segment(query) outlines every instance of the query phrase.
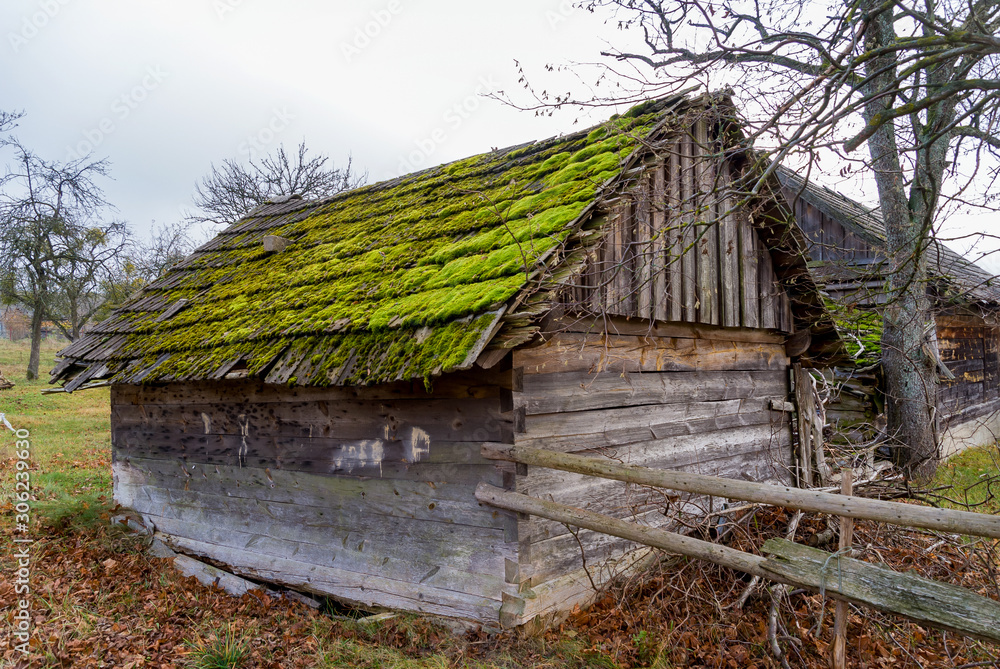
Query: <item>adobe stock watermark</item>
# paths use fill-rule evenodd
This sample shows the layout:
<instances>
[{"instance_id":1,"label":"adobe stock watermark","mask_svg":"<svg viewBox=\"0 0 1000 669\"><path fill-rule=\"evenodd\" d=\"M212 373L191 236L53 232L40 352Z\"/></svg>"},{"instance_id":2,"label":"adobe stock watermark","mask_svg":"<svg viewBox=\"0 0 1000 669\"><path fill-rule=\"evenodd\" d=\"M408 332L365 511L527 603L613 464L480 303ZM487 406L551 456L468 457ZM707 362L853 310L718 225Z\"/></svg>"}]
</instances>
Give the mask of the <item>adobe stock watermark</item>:
<instances>
[{"instance_id":1,"label":"adobe stock watermark","mask_svg":"<svg viewBox=\"0 0 1000 669\"><path fill-rule=\"evenodd\" d=\"M213 7L219 20L225 20L227 15L235 11L244 4L244 0L213 0Z\"/></svg>"},{"instance_id":2,"label":"adobe stock watermark","mask_svg":"<svg viewBox=\"0 0 1000 669\"><path fill-rule=\"evenodd\" d=\"M401 157L396 173L401 176L415 171L425 166L440 146L447 142L450 133L457 131L469 117L473 115L480 107L482 103L481 96L498 91L501 84L493 80L492 75L485 77L480 77L479 83L474 92L450 107L442 115L442 123L425 136L414 140L415 149L411 151L405 156Z\"/></svg>"},{"instance_id":3,"label":"adobe stock watermark","mask_svg":"<svg viewBox=\"0 0 1000 669\"><path fill-rule=\"evenodd\" d=\"M555 31L563 24L570 20L570 16L580 11L579 0L561 0L558 6L555 10L551 9L545 11L545 17L551 31Z\"/></svg>"},{"instance_id":4,"label":"adobe stock watermark","mask_svg":"<svg viewBox=\"0 0 1000 669\"><path fill-rule=\"evenodd\" d=\"M274 108L270 119L257 131L247 137L245 141L240 144L238 148L239 153L245 155L251 159L255 157L254 152L261 153L267 145L271 144L279 134L288 128L295 119L294 115L284 108Z\"/></svg>"},{"instance_id":5,"label":"adobe stock watermark","mask_svg":"<svg viewBox=\"0 0 1000 669\"><path fill-rule=\"evenodd\" d=\"M340 47L345 60L349 64L367 48L390 25L393 20L403 9L400 0L390 0L384 8L370 11L370 19L361 26L357 26L350 41L342 41Z\"/></svg>"},{"instance_id":6,"label":"adobe stock watermark","mask_svg":"<svg viewBox=\"0 0 1000 669\"><path fill-rule=\"evenodd\" d=\"M17 30L8 32L8 40L14 53L18 53L27 43L36 37L60 12L64 6L68 4L71 0L39 0L38 5L38 10L23 17L20 25Z\"/></svg>"},{"instance_id":7,"label":"adobe stock watermark","mask_svg":"<svg viewBox=\"0 0 1000 669\"><path fill-rule=\"evenodd\" d=\"M25 429L15 429L6 418L4 414L0 412L0 424L15 434L15 489L14 493L15 531L12 550L13 580L15 599L12 605L12 634L14 650L28 656L30 652L29 645L32 627L31 606L31 578L32 556L30 548L34 540L30 536L30 500L32 491L31 468L30 461L31 453L30 432Z\"/></svg>"},{"instance_id":8,"label":"adobe stock watermark","mask_svg":"<svg viewBox=\"0 0 1000 669\"><path fill-rule=\"evenodd\" d=\"M129 118L132 114L149 96L152 92L159 88L169 75L161 66L149 66L139 83L113 100L110 106L110 113L104 117L94 126L84 131L81 140L74 145L67 146L67 161L78 160L94 151Z\"/></svg>"}]
</instances>

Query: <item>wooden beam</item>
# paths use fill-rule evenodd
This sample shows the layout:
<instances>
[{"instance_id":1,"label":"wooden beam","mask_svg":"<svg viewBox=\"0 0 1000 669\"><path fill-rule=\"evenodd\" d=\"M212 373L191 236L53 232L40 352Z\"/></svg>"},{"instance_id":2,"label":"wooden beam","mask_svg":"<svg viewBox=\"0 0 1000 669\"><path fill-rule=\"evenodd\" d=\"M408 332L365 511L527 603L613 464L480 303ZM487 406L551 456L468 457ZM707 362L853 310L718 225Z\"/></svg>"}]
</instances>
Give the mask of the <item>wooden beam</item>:
<instances>
[{"instance_id":1,"label":"wooden beam","mask_svg":"<svg viewBox=\"0 0 1000 669\"><path fill-rule=\"evenodd\" d=\"M596 318L572 314L567 314L561 318L549 320L546 330L551 333L573 333L625 335L645 337L669 337L718 340L736 342L785 345L786 335L776 332L757 329L737 328L726 328L707 324L683 323L673 322L665 323L611 316Z\"/></svg>"},{"instance_id":2,"label":"wooden beam","mask_svg":"<svg viewBox=\"0 0 1000 669\"><path fill-rule=\"evenodd\" d=\"M520 513L525 513L626 539L671 552L685 555L735 569L764 578L772 578L771 574L762 568L765 558L720 545L652 527L639 525L601 514L504 490L482 482L476 489L476 499L492 506ZM783 581L793 585L798 584L790 581ZM782 577L773 577L780 581Z\"/></svg>"},{"instance_id":3,"label":"wooden beam","mask_svg":"<svg viewBox=\"0 0 1000 669\"><path fill-rule=\"evenodd\" d=\"M678 471L652 469L634 465L620 464L603 459L498 443L485 443L481 453L486 459L505 460L638 484L735 499L840 516L877 521L898 525L995 538L1000 538L1000 517L972 512L923 507L907 504L824 493L762 483L749 482Z\"/></svg>"}]
</instances>

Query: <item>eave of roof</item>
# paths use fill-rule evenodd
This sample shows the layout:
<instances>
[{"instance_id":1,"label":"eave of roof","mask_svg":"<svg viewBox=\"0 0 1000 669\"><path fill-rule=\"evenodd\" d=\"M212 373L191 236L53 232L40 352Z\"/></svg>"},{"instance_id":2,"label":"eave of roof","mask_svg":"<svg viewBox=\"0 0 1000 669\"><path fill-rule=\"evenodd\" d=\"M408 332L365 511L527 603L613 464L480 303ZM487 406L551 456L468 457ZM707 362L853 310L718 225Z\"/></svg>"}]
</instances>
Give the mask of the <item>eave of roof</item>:
<instances>
[{"instance_id":1,"label":"eave of roof","mask_svg":"<svg viewBox=\"0 0 1000 669\"><path fill-rule=\"evenodd\" d=\"M842 225L874 248L886 249L887 241L883 218L879 209L866 206L841 194L806 179L788 168L780 167L776 171L780 183L790 191ZM928 264L940 298L946 302L982 303L992 305L1000 305L1000 279L958 254L936 239L932 239L927 254ZM879 267L874 265L864 269L865 276L872 276L879 272Z\"/></svg>"}]
</instances>

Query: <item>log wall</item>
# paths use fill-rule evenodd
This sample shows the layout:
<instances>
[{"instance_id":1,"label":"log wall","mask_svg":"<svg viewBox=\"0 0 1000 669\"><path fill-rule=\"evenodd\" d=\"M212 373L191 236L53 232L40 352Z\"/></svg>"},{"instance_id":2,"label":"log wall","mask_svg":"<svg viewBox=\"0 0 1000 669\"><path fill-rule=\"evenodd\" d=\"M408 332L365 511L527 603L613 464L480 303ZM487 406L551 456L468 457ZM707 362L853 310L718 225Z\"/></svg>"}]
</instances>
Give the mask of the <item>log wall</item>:
<instances>
[{"instance_id":1,"label":"log wall","mask_svg":"<svg viewBox=\"0 0 1000 669\"><path fill-rule=\"evenodd\" d=\"M236 573L367 606L391 607L483 621L496 621L503 598L505 566L516 557L517 543L503 514L477 504L473 493L480 480L503 485L504 472L478 455L480 442L512 440L512 414L500 405L510 401L510 371L445 376L428 395L421 382L362 388L288 388L247 381L165 385L157 387L114 386L112 392L113 464L116 502L140 512L179 551L226 563Z\"/></svg>"},{"instance_id":2,"label":"log wall","mask_svg":"<svg viewBox=\"0 0 1000 669\"><path fill-rule=\"evenodd\" d=\"M942 361L956 378L952 380L942 379L938 389L938 402L941 427L942 453L947 457L968 447L993 443L1000 437L1000 328L977 315L964 313L944 313L937 316L937 343Z\"/></svg>"},{"instance_id":3,"label":"log wall","mask_svg":"<svg viewBox=\"0 0 1000 669\"><path fill-rule=\"evenodd\" d=\"M867 265L879 259L881 255L869 244L811 203L799 197L792 190L784 189L785 196L793 205L796 221L809 242L808 252L811 260L839 264L847 266Z\"/></svg>"},{"instance_id":4,"label":"log wall","mask_svg":"<svg viewBox=\"0 0 1000 669\"><path fill-rule=\"evenodd\" d=\"M514 384L515 444L607 457L618 461L757 481L790 480L791 433L787 414L771 409L772 401L783 405L789 398L789 363L782 338L765 332L716 328L691 329L685 336L675 327L676 336L606 336L560 331L539 347L516 350L513 355ZM517 520L518 559L506 576L519 595L506 597L503 619L509 624L566 612L594 597L594 587L634 563L642 553L626 541L584 530L571 532L566 526L539 518L524 517ZM622 483L540 468L519 466L513 490L653 526L676 527L680 516L690 519L721 507L723 501L649 490Z\"/></svg>"}]
</instances>

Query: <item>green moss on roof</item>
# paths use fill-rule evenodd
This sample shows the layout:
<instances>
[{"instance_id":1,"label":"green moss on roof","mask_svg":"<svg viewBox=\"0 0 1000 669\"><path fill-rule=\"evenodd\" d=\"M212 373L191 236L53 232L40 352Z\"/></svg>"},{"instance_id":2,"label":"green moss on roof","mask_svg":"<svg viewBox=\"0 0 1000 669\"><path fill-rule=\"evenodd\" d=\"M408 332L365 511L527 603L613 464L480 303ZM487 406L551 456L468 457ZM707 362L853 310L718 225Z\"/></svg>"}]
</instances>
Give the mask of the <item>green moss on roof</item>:
<instances>
[{"instance_id":1,"label":"green moss on roof","mask_svg":"<svg viewBox=\"0 0 1000 669\"><path fill-rule=\"evenodd\" d=\"M512 149L483 154L343 194L328 201L267 206L238 222L155 282L86 337L63 352L80 364L107 363L112 381L131 383L220 377L236 364L273 382L317 385L378 382L430 376L466 365L496 327L500 312L531 282L540 262L566 241L578 220L606 183L620 174L623 162L660 119L666 104L653 103L597 128ZM292 242L284 252L267 254L262 246L263 235L278 235ZM182 297L189 303L169 319L160 316Z\"/></svg>"}]
</instances>

